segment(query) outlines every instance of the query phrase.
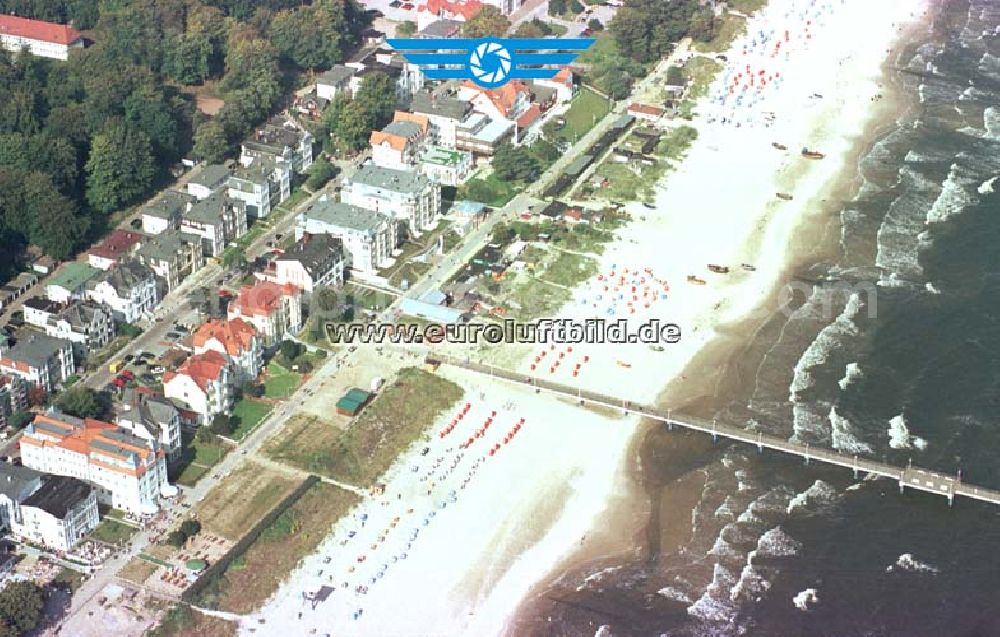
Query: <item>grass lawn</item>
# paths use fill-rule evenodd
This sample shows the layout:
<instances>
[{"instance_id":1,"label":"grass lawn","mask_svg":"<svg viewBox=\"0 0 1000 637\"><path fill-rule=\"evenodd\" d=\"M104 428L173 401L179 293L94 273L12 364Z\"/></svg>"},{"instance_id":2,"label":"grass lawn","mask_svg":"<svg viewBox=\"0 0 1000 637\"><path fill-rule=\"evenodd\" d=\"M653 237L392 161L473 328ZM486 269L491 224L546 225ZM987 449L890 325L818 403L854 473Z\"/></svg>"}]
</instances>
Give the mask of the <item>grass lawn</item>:
<instances>
[{"instance_id":1,"label":"grass lawn","mask_svg":"<svg viewBox=\"0 0 1000 637\"><path fill-rule=\"evenodd\" d=\"M157 570L158 566L147 560L137 556L131 559L119 572L119 577L136 584L142 584Z\"/></svg>"},{"instance_id":2,"label":"grass lawn","mask_svg":"<svg viewBox=\"0 0 1000 637\"><path fill-rule=\"evenodd\" d=\"M237 625L233 622L216 617L205 615L185 605L177 605L168 609L159 625L151 629L146 633L147 637L235 637L237 633Z\"/></svg>"},{"instance_id":3,"label":"grass lawn","mask_svg":"<svg viewBox=\"0 0 1000 637\"><path fill-rule=\"evenodd\" d=\"M734 40L745 32L746 28L746 19L739 15L728 13L719 18L720 26L717 31L714 38L709 42L699 42L694 45L695 49L702 52L721 53L726 51Z\"/></svg>"},{"instance_id":4,"label":"grass lawn","mask_svg":"<svg viewBox=\"0 0 1000 637\"><path fill-rule=\"evenodd\" d=\"M111 519L105 518L89 535L90 539L102 541L111 544L117 544L126 542L137 532L136 528Z\"/></svg>"},{"instance_id":5,"label":"grass lawn","mask_svg":"<svg viewBox=\"0 0 1000 637\"><path fill-rule=\"evenodd\" d=\"M285 399L292 395L298 388L301 382L302 377L299 373L286 369L276 362L272 361L267 366L268 374L265 383L265 396L272 399Z\"/></svg>"},{"instance_id":6,"label":"grass lawn","mask_svg":"<svg viewBox=\"0 0 1000 637\"><path fill-rule=\"evenodd\" d=\"M232 565L201 593L199 602L208 607L236 613L250 613L259 608L277 589L280 584L305 556L313 552L330 530L333 523L347 513L359 500L358 495L318 481L295 503L279 516L241 556L233 561Z\"/></svg>"},{"instance_id":7,"label":"grass lawn","mask_svg":"<svg viewBox=\"0 0 1000 637\"><path fill-rule=\"evenodd\" d=\"M520 184L506 182L498 178L493 172L484 178L474 177L461 186L457 196L461 199L466 199L481 202L493 207L501 207L507 204L517 193L522 188Z\"/></svg>"},{"instance_id":8,"label":"grass lawn","mask_svg":"<svg viewBox=\"0 0 1000 637\"><path fill-rule=\"evenodd\" d=\"M230 448L227 444L221 441L203 442L189 435L185 435L184 444L181 460L171 468L171 475L176 477L174 481L183 486L192 486L228 453Z\"/></svg>"},{"instance_id":9,"label":"grass lawn","mask_svg":"<svg viewBox=\"0 0 1000 637\"><path fill-rule=\"evenodd\" d=\"M243 398L234 405L233 414L240 419L240 425L233 432L230 437L235 440L240 441L258 425L271 411L271 405L260 401L248 398Z\"/></svg>"},{"instance_id":10,"label":"grass lawn","mask_svg":"<svg viewBox=\"0 0 1000 637\"><path fill-rule=\"evenodd\" d=\"M196 508L198 518L210 533L222 536L237 542L253 524L267 513L296 487L299 481L249 460L212 489Z\"/></svg>"},{"instance_id":11,"label":"grass lawn","mask_svg":"<svg viewBox=\"0 0 1000 637\"><path fill-rule=\"evenodd\" d=\"M577 284L597 274L598 269L596 259L572 253L563 252L544 270L540 276L545 281L572 288Z\"/></svg>"},{"instance_id":12,"label":"grass lawn","mask_svg":"<svg viewBox=\"0 0 1000 637\"><path fill-rule=\"evenodd\" d=\"M570 107L564 116L567 124L551 136L571 143L576 141L584 135L611 110L611 106L605 98L589 88L582 87L571 102Z\"/></svg>"},{"instance_id":13,"label":"grass lawn","mask_svg":"<svg viewBox=\"0 0 1000 637\"><path fill-rule=\"evenodd\" d=\"M767 4L767 0L728 0L727 4L730 10L737 11L746 14L750 14L759 10Z\"/></svg>"},{"instance_id":14,"label":"grass lawn","mask_svg":"<svg viewBox=\"0 0 1000 637\"><path fill-rule=\"evenodd\" d=\"M450 381L416 368L406 368L368 405L345 432L317 420L306 420L289 423L279 436L272 438L265 448L265 453L274 460L360 486L370 486L390 466L397 456L423 433L441 413L460 399L463 393L461 388Z\"/></svg>"},{"instance_id":15,"label":"grass lawn","mask_svg":"<svg viewBox=\"0 0 1000 637\"><path fill-rule=\"evenodd\" d=\"M52 580L52 584L57 585L62 585L67 587L74 592L80 587L84 580L84 575L77 571L69 568L63 567Z\"/></svg>"}]
</instances>

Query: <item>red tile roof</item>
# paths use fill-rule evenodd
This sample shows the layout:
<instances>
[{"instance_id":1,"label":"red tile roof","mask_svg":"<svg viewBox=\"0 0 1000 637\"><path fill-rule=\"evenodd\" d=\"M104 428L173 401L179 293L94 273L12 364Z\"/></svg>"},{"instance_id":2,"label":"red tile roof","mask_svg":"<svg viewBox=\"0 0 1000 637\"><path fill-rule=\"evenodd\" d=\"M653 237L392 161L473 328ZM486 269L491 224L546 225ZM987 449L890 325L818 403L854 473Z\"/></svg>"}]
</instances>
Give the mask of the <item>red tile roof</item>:
<instances>
[{"instance_id":1,"label":"red tile roof","mask_svg":"<svg viewBox=\"0 0 1000 637\"><path fill-rule=\"evenodd\" d=\"M482 7L482 3L478 0L427 0L426 4L419 7L418 11L425 10L439 16L444 12L461 16L467 21L476 14Z\"/></svg>"},{"instance_id":2,"label":"red tile roof","mask_svg":"<svg viewBox=\"0 0 1000 637\"><path fill-rule=\"evenodd\" d=\"M537 103L533 103L516 121L516 125L520 128L525 128L531 125L535 121L536 121L541 114L541 108Z\"/></svg>"},{"instance_id":3,"label":"red tile roof","mask_svg":"<svg viewBox=\"0 0 1000 637\"><path fill-rule=\"evenodd\" d=\"M113 455L123 460L127 457L124 455L130 452L145 460L154 451L150 448L139 444L131 444L119 438L107 438L104 433L118 431L118 426L111 423L89 418L83 420L83 426L62 420L57 414L43 414L35 415L34 423L46 423L64 431L61 435L47 429L44 434L60 438L55 443L38 439L29 435L22 437L21 442L40 447L57 446L76 453L89 455L93 450L93 443L99 441L105 443L97 452L106 455ZM137 470L106 464L92 459L89 461L111 470L133 476L142 474L146 470L143 465ZM122 453L112 452L114 448L120 449ZM158 456L163 451L157 451Z\"/></svg>"},{"instance_id":4,"label":"red tile roof","mask_svg":"<svg viewBox=\"0 0 1000 637\"><path fill-rule=\"evenodd\" d=\"M232 320L214 320L204 323L195 333L193 339L194 348L200 348L213 339L218 340L230 356L237 356L251 348L255 333L255 329L248 323L240 318L236 318Z\"/></svg>"},{"instance_id":5,"label":"red tile roof","mask_svg":"<svg viewBox=\"0 0 1000 637\"><path fill-rule=\"evenodd\" d=\"M529 92L527 87L523 81L519 80L512 80L503 86L493 89L486 89L477 85L470 80L465 80L463 86L480 92L485 95L505 118L509 118L511 111L517 103L518 96Z\"/></svg>"},{"instance_id":6,"label":"red tile roof","mask_svg":"<svg viewBox=\"0 0 1000 637\"><path fill-rule=\"evenodd\" d=\"M246 316L255 315L268 316L280 308L282 296L293 296L301 294L300 290L291 284L281 285L268 281L262 281L253 285L241 286L239 295L234 303L234 308L239 315Z\"/></svg>"},{"instance_id":7,"label":"red tile roof","mask_svg":"<svg viewBox=\"0 0 1000 637\"><path fill-rule=\"evenodd\" d=\"M0 35L17 36L30 39L64 45L69 45L80 39L82 35L70 26L38 20L34 20L10 15L0 15Z\"/></svg>"},{"instance_id":8,"label":"red tile roof","mask_svg":"<svg viewBox=\"0 0 1000 637\"><path fill-rule=\"evenodd\" d=\"M137 233L118 229L110 234L98 245L88 251L88 254L99 257L110 259L116 259L130 251L131 248L142 241L143 235Z\"/></svg>"},{"instance_id":9,"label":"red tile roof","mask_svg":"<svg viewBox=\"0 0 1000 637\"><path fill-rule=\"evenodd\" d=\"M175 373L164 373L163 382L167 383L175 377L182 375L190 377L203 391L207 390L210 383L219 379L222 371L228 364L227 360L218 352L212 349L201 354L192 356L185 361Z\"/></svg>"},{"instance_id":10,"label":"red tile roof","mask_svg":"<svg viewBox=\"0 0 1000 637\"><path fill-rule=\"evenodd\" d=\"M648 115L660 116L665 112L664 109L639 103L632 103L628 108L628 112L638 113Z\"/></svg>"}]
</instances>

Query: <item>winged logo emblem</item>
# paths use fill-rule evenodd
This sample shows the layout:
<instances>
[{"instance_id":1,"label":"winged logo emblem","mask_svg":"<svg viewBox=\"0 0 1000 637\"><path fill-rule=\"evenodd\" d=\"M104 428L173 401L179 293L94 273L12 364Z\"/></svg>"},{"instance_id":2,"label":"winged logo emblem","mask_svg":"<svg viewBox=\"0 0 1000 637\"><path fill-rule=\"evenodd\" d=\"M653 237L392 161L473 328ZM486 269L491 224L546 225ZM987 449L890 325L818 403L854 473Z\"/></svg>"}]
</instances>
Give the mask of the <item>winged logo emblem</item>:
<instances>
[{"instance_id":1,"label":"winged logo emblem","mask_svg":"<svg viewBox=\"0 0 1000 637\"><path fill-rule=\"evenodd\" d=\"M518 38L444 39L395 38L386 40L388 44L402 53L408 61L421 67L425 76L430 79L467 79L486 89L497 88L515 79L548 79L554 77L561 68L571 63L579 54L593 44L593 38L556 38L522 39Z\"/></svg>"}]
</instances>

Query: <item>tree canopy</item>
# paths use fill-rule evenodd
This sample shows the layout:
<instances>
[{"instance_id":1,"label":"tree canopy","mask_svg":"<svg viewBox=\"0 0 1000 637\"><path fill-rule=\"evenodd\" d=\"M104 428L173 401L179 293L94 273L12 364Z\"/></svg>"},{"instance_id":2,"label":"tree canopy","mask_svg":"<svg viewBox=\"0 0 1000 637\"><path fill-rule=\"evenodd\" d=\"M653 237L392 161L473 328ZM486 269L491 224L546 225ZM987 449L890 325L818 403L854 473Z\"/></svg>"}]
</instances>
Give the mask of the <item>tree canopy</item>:
<instances>
[{"instance_id":1,"label":"tree canopy","mask_svg":"<svg viewBox=\"0 0 1000 637\"><path fill-rule=\"evenodd\" d=\"M27 633L37 627L41 618L44 605L44 594L42 589L32 581L18 581L7 584L0 592L0 620L1 632L11 635L19 635Z\"/></svg>"},{"instance_id":2,"label":"tree canopy","mask_svg":"<svg viewBox=\"0 0 1000 637\"><path fill-rule=\"evenodd\" d=\"M503 37L510 28L511 24L507 17L502 14L498 8L491 5L483 5L463 26L463 35L470 38L479 38L491 36L496 37Z\"/></svg>"}]
</instances>

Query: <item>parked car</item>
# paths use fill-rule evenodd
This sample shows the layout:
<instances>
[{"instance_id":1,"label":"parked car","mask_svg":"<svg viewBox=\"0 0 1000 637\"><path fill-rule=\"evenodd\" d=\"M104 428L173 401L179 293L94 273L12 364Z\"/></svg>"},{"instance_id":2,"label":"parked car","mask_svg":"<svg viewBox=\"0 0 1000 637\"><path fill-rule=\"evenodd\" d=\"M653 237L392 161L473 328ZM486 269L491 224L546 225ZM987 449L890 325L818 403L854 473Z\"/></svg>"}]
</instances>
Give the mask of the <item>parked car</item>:
<instances>
[{"instance_id":1,"label":"parked car","mask_svg":"<svg viewBox=\"0 0 1000 637\"><path fill-rule=\"evenodd\" d=\"M166 338L171 339L178 339L181 335L177 332L172 332L174 331L170 332L166 332Z\"/></svg>"},{"instance_id":2,"label":"parked car","mask_svg":"<svg viewBox=\"0 0 1000 637\"><path fill-rule=\"evenodd\" d=\"M120 389L125 387L126 382L122 377L117 377L110 382L116 388Z\"/></svg>"},{"instance_id":3,"label":"parked car","mask_svg":"<svg viewBox=\"0 0 1000 637\"><path fill-rule=\"evenodd\" d=\"M165 368L162 366L158 365L150 368L150 371L155 374L161 374L165 372Z\"/></svg>"},{"instance_id":4,"label":"parked car","mask_svg":"<svg viewBox=\"0 0 1000 637\"><path fill-rule=\"evenodd\" d=\"M123 370L119 376L127 381L134 380L135 376L134 372L127 370Z\"/></svg>"}]
</instances>

